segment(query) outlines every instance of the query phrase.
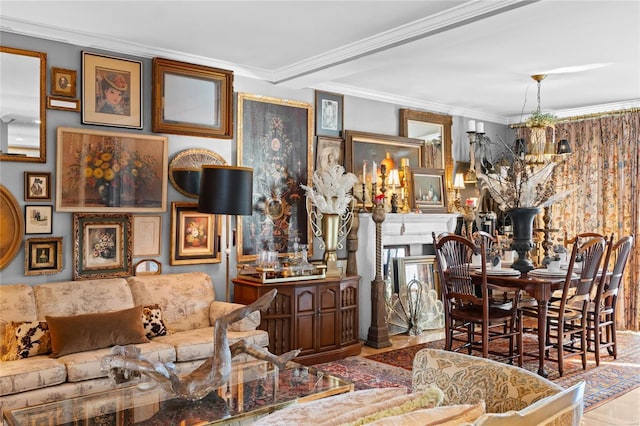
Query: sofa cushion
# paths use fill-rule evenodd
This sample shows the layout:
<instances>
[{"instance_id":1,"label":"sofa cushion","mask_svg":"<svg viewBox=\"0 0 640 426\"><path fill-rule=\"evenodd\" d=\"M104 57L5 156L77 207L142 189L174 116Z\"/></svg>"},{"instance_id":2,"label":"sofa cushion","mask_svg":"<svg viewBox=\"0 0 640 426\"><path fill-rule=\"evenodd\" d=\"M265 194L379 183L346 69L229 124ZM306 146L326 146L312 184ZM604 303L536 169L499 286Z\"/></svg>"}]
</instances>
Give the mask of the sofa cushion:
<instances>
[{"instance_id":1,"label":"sofa cushion","mask_svg":"<svg viewBox=\"0 0 640 426\"><path fill-rule=\"evenodd\" d=\"M66 382L66 370L63 363L45 356L36 356L29 358L13 361L0 362L0 395L7 395L55 385Z\"/></svg>"},{"instance_id":2,"label":"sofa cushion","mask_svg":"<svg viewBox=\"0 0 640 426\"><path fill-rule=\"evenodd\" d=\"M473 422L485 412L485 406L483 401L473 405L468 404L436 407L425 409L420 409L394 416L386 417L367 424L370 426L456 426Z\"/></svg>"},{"instance_id":3,"label":"sofa cushion","mask_svg":"<svg viewBox=\"0 0 640 426\"><path fill-rule=\"evenodd\" d=\"M228 330L233 331L246 331L255 330L260 325L261 317L260 311L253 311L251 314L237 322L229 324ZM211 326L215 323L216 319L228 313L245 306L246 305L217 301L213 301L210 306L210 311L209 316Z\"/></svg>"},{"instance_id":4,"label":"sofa cushion","mask_svg":"<svg viewBox=\"0 0 640 426\"><path fill-rule=\"evenodd\" d=\"M104 348L95 350L70 354L57 359L66 365L67 373L67 382L77 382L107 376L109 372L101 370L101 361L103 357L111 353L111 348ZM175 351L172 346L152 341L152 342L136 345L141 350L141 354L150 360L163 363L170 362L175 362Z\"/></svg>"},{"instance_id":5,"label":"sofa cushion","mask_svg":"<svg viewBox=\"0 0 640 426\"><path fill-rule=\"evenodd\" d=\"M153 305L144 306L142 310L142 321L146 336L149 340L154 337L166 335L167 334L167 330L163 320L162 310L159 305L155 304Z\"/></svg>"},{"instance_id":6,"label":"sofa cushion","mask_svg":"<svg viewBox=\"0 0 640 426\"><path fill-rule=\"evenodd\" d=\"M11 361L38 355L51 353L51 339L47 323L43 321L15 322L11 321L6 327L3 345L6 349L1 359L3 361Z\"/></svg>"},{"instance_id":7,"label":"sofa cushion","mask_svg":"<svg viewBox=\"0 0 640 426\"><path fill-rule=\"evenodd\" d=\"M127 279L136 305L148 305L157 304L163 309L163 320L169 332L192 330L210 326L209 315L209 305L215 298L213 283L207 274L200 272L191 272L187 273L167 274L141 276L134 276Z\"/></svg>"},{"instance_id":8,"label":"sofa cushion","mask_svg":"<svg viewBox=\"0 0 640 426\"><path fill-rule=\"evenodd\" d=\"M474 424L474 426L509 426L513 425L524 426L550 425L565 426L579 426L583 411L583 401L585 382L580 382L556 394L545 398L519 411L511 411L503 413L492 413L486 414L479 418Z\"/></svg>"},{"instance_id":9,"label":"sofa cushion","mask_svg":"<svg viewBox=\"0 0 640 426\"><path fill-rule=\"evenodd\" d=\"M12 285L4 285L0 286L0 337L5 336L5 331L6 325L12 321L18 322L33 321L37 321L36 307L33 290L32 286L24 284L14 284ZM0 356L5 352L0 344Z\"/></svg>"},{"instance_id":10,"label":"sofa cushion","mask_svg":"<svg viewBox=\"0 0 640 426\"><path fill-rule=\"evenodd\" d=\"M168 335L154 338L152 341L170 345L175 347L176 357L176 361L180 362L203 359L213 356L213 327L206 327L198 329L172 333ZM230 345L241 339L263 347L268 346L268 333L261 330L256 330L249 332L228 332L227 335Z\"/></svg>"},{"instance_id":11,"label":"sofa cushion","mask_svg":"<svg viewBox=\"0 0 640 426\"><path fill-rule=\"evenodd\" d=\"M133 308L111 312L77 315L62 317L46 316L46 320L49 325L51 335L52 357L58 357L67 354L109 347L115 345L122 345L148 342L142 324L142 307L138 306Z\"/></svg>"},{"instance_id":12,"label":"sofa cushion","mask_svg":"<svg viewBox=\"0 0 640 426\"><path fill-rule=\"evenodd\" d=\"M33 287L38 316L38 319L42 319L46 316L68 316L82 314L105 312L110 312L134 307L133 298L130 290L124 278L111 278L107 279L100 279L80 281L71 281L40 284Z\"/></svg>"},{"instance_id":13,"label":"sofa cushion","mask_svg":"<svg viewBox=\"0 0 640 426\"><path fill-rule=\"evenodd\" d=\"M374 388L341 394L299 404L295 404L273 413L254 422L252 426L305 425L312 421L318 424L330 420L346 411L357 410L365 406L407 394L407 390L403 388Z\"/></svg>"}]
</instances>

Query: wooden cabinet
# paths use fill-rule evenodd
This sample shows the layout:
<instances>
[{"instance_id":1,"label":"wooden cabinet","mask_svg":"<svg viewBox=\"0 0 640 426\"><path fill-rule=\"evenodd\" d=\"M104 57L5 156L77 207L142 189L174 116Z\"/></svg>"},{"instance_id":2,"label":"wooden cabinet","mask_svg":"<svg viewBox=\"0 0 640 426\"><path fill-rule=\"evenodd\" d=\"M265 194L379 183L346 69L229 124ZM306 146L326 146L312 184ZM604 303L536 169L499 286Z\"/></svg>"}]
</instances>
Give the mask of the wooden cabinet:
<instances>
[{"instance_id":1,"label":"wooden cabinet","mask_svg":"<svg viewBox=\"0 0 640 426\"><path fill-rule=\"evenodd\" d=\"M278 292L268 311L261 314L261 323L259 328L269 333L269 349L272 353L281 354L294 349L302 349L295 361L309 365L324 362L359 354L361 350L361 344L358 338L358 304L359 276L340 277L318 280L298 281L274 284L263 284L238 278L233 280L234 286L234 303L249 304L275 287Z\"/></svg>"}]
</instances>

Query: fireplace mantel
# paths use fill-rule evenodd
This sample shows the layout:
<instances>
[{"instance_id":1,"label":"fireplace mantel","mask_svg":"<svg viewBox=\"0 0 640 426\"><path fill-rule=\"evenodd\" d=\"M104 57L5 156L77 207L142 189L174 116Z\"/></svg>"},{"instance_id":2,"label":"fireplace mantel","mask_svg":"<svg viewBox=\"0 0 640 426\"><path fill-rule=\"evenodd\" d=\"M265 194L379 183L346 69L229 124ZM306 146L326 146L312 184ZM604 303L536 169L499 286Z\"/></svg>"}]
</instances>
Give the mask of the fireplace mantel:
<instances>
[{"instance_id":1,"label":"fireplace mantel","mask_svg":"<svg viewBox=\"0 0 640 426\"><path fill-rule=\"evenodd\" d=\"M433 243L432 233L438 234L442 232L454 232L459 214L420 214L416 213L398 214L387 213L382 226L382 246L389 246L406 245L410 247L410 253L421 254L422 246ZM361 277L359 300L360 313L359 320L359 332L360 338L366 340L368 329L371 324L371 290L370 282L375 278L375 261L376 257L375 246L375 226L370 213L359 213L358 248L356 253L357 269L358 273Z\"/></svg>"}]
</instances>

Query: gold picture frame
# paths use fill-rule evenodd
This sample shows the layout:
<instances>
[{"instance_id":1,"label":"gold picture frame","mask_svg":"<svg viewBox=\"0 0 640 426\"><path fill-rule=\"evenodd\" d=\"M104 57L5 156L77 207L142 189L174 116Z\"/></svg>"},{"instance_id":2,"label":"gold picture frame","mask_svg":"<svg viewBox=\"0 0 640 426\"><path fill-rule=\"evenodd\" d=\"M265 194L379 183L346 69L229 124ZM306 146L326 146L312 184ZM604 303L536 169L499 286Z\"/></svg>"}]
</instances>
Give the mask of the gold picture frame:
<instances>
[{"instance_id":1,"label":"gold picture frame","mask_svg":"<svg viewBox=\"0 0 640 426\"><path fill-rule=\"evenodd\" d=\"M73 249L73 279L76 280L131 276L133 271L132 260L132 216L128 214L103 214L73 213L74 244Z\"/></svg>"},{"instance_id":2,"label":"gold picture frame","mask_svg":"<svg viewBox=\"0 0 640 426\"><path fill-rule=\"evenodd\" d=\"M252 216L238 216L238 231L237 258L239 262L255 261L257 252L265 248L278 252L280 257L289 256L295 237L298 243L312 245L311 225L305 207L305 196L300 184L307 184L312 180L313 162L313 106L308 103L261 96L244 93L238 93L237 165L253 168L254 212Z\"/></svg>"},{"instance_id":3,"label":"gold picture frame","mask_svg":"<svg viewBox=\"0 0 640 426\"><path fill-rule=\"evenodd\" d=\"M46 238L30 238L25 241L24 254L24 267L26 276L51 274L59 273L63 268L63 252L62 237L48 237Z\"/></svg>"},{"instance_id":4,"label":"gold picture frame","mask_svg":"<svg viewBox=\"0 0 640 426\"><path fill-rule=\"evenodd\" d=\"M56 210L65 212L166 212L168 171L168 141L166 136L101 131L61 127L57 129L56 186Z\"/></svg>"},{"instance_id":5,"label":"gold picture frame","mask_svg":"<svg viewBox=\"0 0 640 426\"><path fill-rule=\"evenodd\" d=\"M444 169L418 168L411 170L411 184L410 189L411 209L425 213L446 213L447 207L447 192L445 182L445 173Z\"/></svg>"},{"instance_id":6,"label":"gold picture frame","mask_svg":"<svg viewBox=\"0 0 640 426\"><path fill-rule=\"evenodd\" d=\"M74 70L52 67L51 70L51 89L50 91L51 95L67 97L72 98L76 98L77 72Z\"/></svg>"},{"instance_id":7,"label":"gold picture frame","mask_svg":"<svg viewBox=\"0 0 640 426\"><path fill-rule=\"evenodd\" d=\"M220 239L221 221L220 215L201 213L197 211L198 204L187 202L172 202L171 229L171 242L170 265L177 265L221 263Z\"/></svg>"},{"instance_id":8,"label":"gold picture frame","mask_svg":"<svg viewBox=\"0 0 640 426\"><path fill-rule=\"evenodd\" d=\"M152 132L226 139L231 139L233 135L233 71L226 70L161 58L154 58L153 63ZM184 104L189 104L187 109Z\"/></svg>"},{"instance_id":9,"label":"gold picture frame","mask_svg":"<svg viewBox=\"0 0 640 426\"><path fill-rule=\"evenodd\" d=\"M82 124L88 124L143 129L142 101L143 97L142 70L142 62L82 51Z\"/></svg>"}]
</instances>

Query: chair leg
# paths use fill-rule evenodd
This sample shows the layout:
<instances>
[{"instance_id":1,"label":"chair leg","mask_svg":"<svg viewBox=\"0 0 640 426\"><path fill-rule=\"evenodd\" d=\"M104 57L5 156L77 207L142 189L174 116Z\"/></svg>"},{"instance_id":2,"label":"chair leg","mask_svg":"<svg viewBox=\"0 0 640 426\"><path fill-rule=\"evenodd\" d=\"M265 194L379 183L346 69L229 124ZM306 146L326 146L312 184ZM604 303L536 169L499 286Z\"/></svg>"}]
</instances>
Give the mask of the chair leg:
<instances>
[{"instance_id":1,"label":"chair leg","mask_svg":"<svg viewBox=\"0 0 640 426\"><path fill-rule=\"evenodd\" d=\"M595 356L596 366L599 366L600 362L600 353L601 337L600 316L594 313L593 318L594 350Z\"/></svg>"},{"instance_id":2,"label":"chair leg","mask_svg":"<svg viewBox=\"0 0 640 426\"><path fill-rule=\"evenodd\" d=\"M583 324L583 327L581 333L580 331L581 348L582 352L581 353L582 360L583 370L586 369L587 363L587 352L586 329Z\"/></svg>"},{"instance_id":3,"label":"chair leg","mask_svg":"<svg viewBox=\"0 0 640 426\"><path fill-rule=\"evenodd\" d=\"M610 327L611 334L611 338L610 342L612 342L612 346L611 346L607 348L609 352L614 357L612 358L617 359L617 346L616 333L615 318L613 314L611 314L612 318L612 323L607 327Z\"/></svg>"}]
</instances>

